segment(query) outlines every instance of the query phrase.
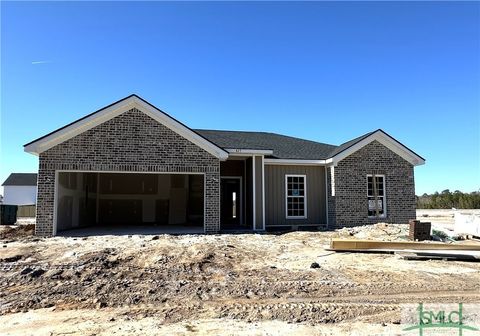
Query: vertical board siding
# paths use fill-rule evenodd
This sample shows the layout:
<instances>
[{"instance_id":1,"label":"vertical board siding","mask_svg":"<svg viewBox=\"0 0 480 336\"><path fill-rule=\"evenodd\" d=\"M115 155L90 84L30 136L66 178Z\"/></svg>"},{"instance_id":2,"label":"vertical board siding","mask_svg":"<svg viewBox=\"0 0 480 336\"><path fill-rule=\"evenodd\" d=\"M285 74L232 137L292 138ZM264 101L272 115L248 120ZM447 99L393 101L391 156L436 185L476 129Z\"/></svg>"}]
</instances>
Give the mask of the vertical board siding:
<instances>
[{"instance_id":1,"label":"vertical board siding","mask_svg":"<svg viewBox=\"0 0 480 336\"><path fill-rule=\"evenodd\" d=\"M265 216L266 226L291 225L326 224L325 175L325 168L320 166L304 166L282 165L265 165L265 205L266 211ZM285 182L285 176L290 174L306 175L307 201L307 219L286 219Z\"/></svg>"},{"instance_id":2,"label":"vertical board siding","mask_svg":"<svg viewBox=\"0 0 480 336\"><path fill-rule=\"evenodd\" d=\"M256 215L255 228L257 230L263 230L263 212L262 189L262 156L255 156L255 210L255 217Z\"/></svg>"},{"instance_id":3,"label":"vertical board siding","mask_svg":"<svg viewBox=\"0 0 480 336\"><path fill-rule=\"evenodd\" d=\"M252 181L253 177L252 168L252 158L246 159L245 174L245 181L246 191L245 195L246 200L245 205L245 210L246 214L245 219L246 225L253 228L253 188Z\"/></svg>"}]
</instances>

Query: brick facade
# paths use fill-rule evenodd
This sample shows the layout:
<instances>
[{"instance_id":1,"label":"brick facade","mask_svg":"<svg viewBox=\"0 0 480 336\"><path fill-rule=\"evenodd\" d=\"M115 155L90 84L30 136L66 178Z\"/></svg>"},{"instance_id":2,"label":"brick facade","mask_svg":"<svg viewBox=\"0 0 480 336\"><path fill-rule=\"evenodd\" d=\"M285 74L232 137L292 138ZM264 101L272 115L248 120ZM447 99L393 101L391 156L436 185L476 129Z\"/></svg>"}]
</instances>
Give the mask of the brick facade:
<instances>
[{"instance_id":1,"label":"brick facade","mask_svg":"<svg viewBox=\"0 0 480 336\"><path fill-rule=\"evenodd\" d=\"M203 173L205 177L205 208L204 219L206 232L218 232L220 228L220 161L212 155L148 116L136 109L132 109L110 120L51 148L40 154L39 162L38 185L36 235L51 236L55 232L53 228L55 172L59 170L160 172Z\"/></svg>"},{"instance_id":2,"label":"brick facade","mask_svg":"<svg viewBox=\"0 0 480 336\"><path fill-rule=\"evenodd\" d=\"M407 223L411 219L416 218L415 203L414 170L412 165L401 157L376 141L374 141L340 161L334 169L334 180L335 196L332 196L332 189L331 168L328 169L327 187L328 193L328 205L329 227L333 228L371 224L378 222L399 223ZM386 218L368 218L367 186L366 174L385 174L386 200Z\"/></svg>"}]
</instances>

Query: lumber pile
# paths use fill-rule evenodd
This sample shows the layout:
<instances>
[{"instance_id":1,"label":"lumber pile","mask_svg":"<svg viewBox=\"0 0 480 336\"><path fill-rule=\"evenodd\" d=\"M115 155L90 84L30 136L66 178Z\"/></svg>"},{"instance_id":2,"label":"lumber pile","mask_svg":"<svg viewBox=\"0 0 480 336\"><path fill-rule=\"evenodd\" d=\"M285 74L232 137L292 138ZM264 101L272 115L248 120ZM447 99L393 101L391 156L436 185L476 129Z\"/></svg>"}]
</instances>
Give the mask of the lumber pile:
<instances>
[{"instance_id":1,"label":"lumber pile","mask_svg":"<svg viewBox=\"0 0 480 336\"><path fill-rule=\"evenodd\" d=\"M344 239L331 239L329 250L338 251L350 251L373 250L403 250L407 249L420 250L459 250L480 251L480 244L456 244L417 242L409 241L386 241L366 240Z\"/></svg>"},{"instance_id":2,"label":"lumber pile","mask_svg":"<svg viewBox=\"0 0 480 336\"><path fill-rule=\"evenodd\" d=\"M419 260L434 259L451 260L480 261L480 244L430 243L425 242L399 241L384 241L366 240L344 239L332 239L327 250L339 252L390 253L395 254L404 259L411 260Z\"/></svg>"}]
</instances>

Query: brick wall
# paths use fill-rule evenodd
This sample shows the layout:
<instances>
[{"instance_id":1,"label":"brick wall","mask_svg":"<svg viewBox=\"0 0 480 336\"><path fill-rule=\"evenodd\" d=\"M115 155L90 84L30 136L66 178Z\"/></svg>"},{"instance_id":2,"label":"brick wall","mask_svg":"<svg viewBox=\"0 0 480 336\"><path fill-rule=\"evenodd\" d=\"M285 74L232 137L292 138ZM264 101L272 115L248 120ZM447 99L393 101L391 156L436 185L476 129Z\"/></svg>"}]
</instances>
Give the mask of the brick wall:
<instances>
[{"instance_id":1,"label":"brick wall","mask_svg":"<svg viewBox=\"0 0 480 336\"><path fill-rule=\"evenodd\" d=\"M55 175L55 170L110 171L167 172L180 172L184 173L199 172L204 173L206 182L205 216L205 232L218 232L220 228L219 200L220 184L220 161L215 157L143 113L135 108L49 149L40 154L39 162L36 235L49 236L53 234L54 195Z\"/></svg>"},{"instance_id":2,"label":"brick wall","mask_svg":"<svg viewBox=\"0 0 480 336\"><path fill-rule=\"evenodd\" d=\"M377 222L400 223L408 223L409 219L416 218L415 207L414 170L412 165L377 141L374 141L361 149L340 161L334 170L335 197L331 193L331 178L329 173L328 180L328 193L329 223L331 228L372 224ZM366 178L367 174L385 174L386 202L386 208L387 214L386 218L368 218L367 183Z\"/></svg>"}]
</instances>

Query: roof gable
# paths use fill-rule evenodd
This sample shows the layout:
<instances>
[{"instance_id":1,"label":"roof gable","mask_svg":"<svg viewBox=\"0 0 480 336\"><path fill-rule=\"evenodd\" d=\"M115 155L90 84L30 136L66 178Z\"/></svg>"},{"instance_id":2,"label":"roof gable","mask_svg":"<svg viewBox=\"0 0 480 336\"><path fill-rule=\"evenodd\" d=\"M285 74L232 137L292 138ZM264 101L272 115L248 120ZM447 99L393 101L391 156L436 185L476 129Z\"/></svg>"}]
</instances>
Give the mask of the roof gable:
<instances>
[{"instance_id":1,"label":"roof gable","mask_svg":"<svg viewBox=\"0 0 480 336\"><path fill-rule=\"evenodd\" d=\"M325 162L334 164L362 148L368 144L376 140L383 145L401 157L414 166L425 164L425 159L414 152L379 128L378 130L366 134L345 143L339 146L331 153L330 158Z\"/></svg>"},{"instance_id":2,"label":"roof gable","mask_svg":"<svg viewBox=\"0 0 480 336\"><path fill-rule=\"evenodd\" d=\"M13 173L9 175L9 176L4 182L1 186L36 186L37 184L37 174L35 173Z\"/></svg>"},{"instance_id":3,"label":"roof gable","mask_svg":"<svg viewBox=\"0 0 480 336\"><path fill-rule=\"evenodd\" d=\"M25 151L37 155L55 146L111 119L134 108L139 110L155 120L188 140L221 160L225 160L228 156L227 152L177 120L136 95L131 95L90 114L61 128L31 142L23 146Z\"/></svg>"},{"instance_id":4,"label":"roof gable","mask_svg":"<svg viewBox=\"0 0 480 336\"><path fill-rule=\"evenodd\" d=\"M37 155L88 130L128 111L135 108L214 156L221 160L226 160L228 156L240 153L263 155L269 160L287 160L298 162L315 161L314 164L334 164L373 141L376 140L400 156L413 165L420 165L426 163L423 158L380 129L366 134L337 146L268 132L205 130L193 130L143 99L136 95L131 95L118 101L33 141L23 146L25 151Z\"/></svg>"}]
</instances>

